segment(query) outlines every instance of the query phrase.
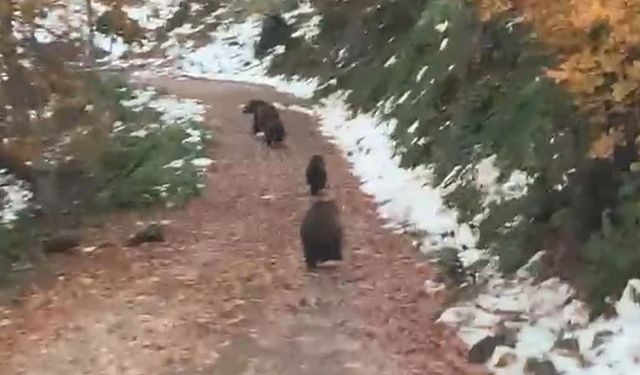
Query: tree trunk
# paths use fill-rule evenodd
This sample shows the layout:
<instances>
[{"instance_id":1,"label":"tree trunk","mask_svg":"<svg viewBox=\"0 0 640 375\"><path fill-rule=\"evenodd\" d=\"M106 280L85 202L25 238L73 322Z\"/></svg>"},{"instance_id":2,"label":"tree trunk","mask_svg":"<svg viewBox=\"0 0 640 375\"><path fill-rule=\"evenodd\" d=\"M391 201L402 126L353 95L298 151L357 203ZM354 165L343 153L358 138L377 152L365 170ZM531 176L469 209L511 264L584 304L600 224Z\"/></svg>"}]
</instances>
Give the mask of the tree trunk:
<instances>
[{"instance_id":1,"label":"tree trunk","mask_svg":"<svg viewBox=\"0 0 640 375\"><path fill-rule=\"evenodd\" d=\"M2 44L11 43L13 38L13 27L12 22L14 15L15 8L15 4L13 0L4 0L0 2L0 41ZM2 47L5 48L5 46Z\"/></svg>"},{"instance_id":2,"label":"tree trunk","mask_svg":"<svg viewBox=\"0 0 640 375\"><path fill-rule=\"evenodd\" d=\"M88 37L87 41L85 55L87 68L93 66L93 60L94 38L93 11L92 4L92 0L85 0L87 11L87 25L89 29Z\"/></svg>"}]
</instances>

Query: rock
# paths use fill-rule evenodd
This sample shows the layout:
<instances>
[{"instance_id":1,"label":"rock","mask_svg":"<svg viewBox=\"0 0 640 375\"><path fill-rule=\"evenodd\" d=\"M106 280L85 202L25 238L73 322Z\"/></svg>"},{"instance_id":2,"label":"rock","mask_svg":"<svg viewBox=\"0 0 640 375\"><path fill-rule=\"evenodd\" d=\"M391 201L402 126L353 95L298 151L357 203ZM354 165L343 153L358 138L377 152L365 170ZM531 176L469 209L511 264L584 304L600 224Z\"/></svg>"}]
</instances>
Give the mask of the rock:
<instances>
[{"instance_id":1,"label":"rock","mask_svg":"<svg viewBox=\"0 0 640 375\"><path fill-rule=\"evenodd\" d=\"M47 254L60 253L64 253L68 252L72 250L80 245L81 236L77 232L71 231L65 231L49 236L42 240L42 248L43 252Z\"/></svg>"},{"instance_id":2,"label":"rock","mask_svg":"<svg viewBox=\"0 0 640 375\"><path fill-rule=\"evenodd\" d=\"M445 276L445 284L449 287L458 286L462 284L466 281L467 274L463 264L460 258L458 249L450 247L445 247L439 251L437 261L438 270Z\"/></svg>"},{"instance_id":3,"label":"rock","mask_svg":"<svg viewBox=\"0 0 640 375\"><path fill-rule=\"evenodd\" d=\"M545 359L545 360L533 358L528 358L525 363L524 372L527 375L559 375L559 373L556 369L554 364L549 360Z\"/></svg>"},{"instance_id":4,"label":"rock","mask_svg":"<svg viewBox=\"0 0 640 375\"><path fill-rule=\"evenodd\" d=\"M505 352L500 355L495 363L494 367L501 368L508 367L517 361L517 356L515 353L511 352Z\"/></svg>"},{"instance_id":5,"label":"rock","mask_svg":"<svg viewBox=\"0 0 640 375\"><path fill-rule=\"evenodd\" d=\"M520 278L536 278L541 275L541 271L543 267L542 261L545 254L544 250L539 252L529 259L530 260L515 273Z\"/></svg>"},{"instance_id":6,"label":"rock","mask_svg":"<svg viewBox=\"0 0 640 375\"><path fill-rule=\"evenodd\" d=\"M500 344L511 348L515 348L518 341L518 335L519 331L518 327L509 326L503 323L498 325L498 334L495 336L500 340Z\"/></svg>"},{"instance_id":7,"label":"rock","mask_svg":"<svg viewBox=\"0 0 640 375\"><path fill-rule=\"evenodd\" d=\"M576 338L559 338L555 343L553 348L560 351L571 354L577 354L580 352L579 343Z\"/></svg>"},{"instance_id":8,"label":"rock","mask_svg":"<svg viewBox=\"0 0 640 375\"><path fill-rule=\"evenodd\" d=\"M492 356L496 346L500 344L500 338L493 336L487 336L476 343L469 351L468 356L468 360L470 363L479 364L485 363Z\"/></svg>"},{"instance_id":9,"label":"rock","mask_svg":"<svg viewBox=\"0 0 640 375\"><path fill-rule=\"evenodd\" d=\"M613 334L613 332L608 330L604 330L596 333L594 336L592 344L592 349L596 348L600 346L610 339Z\"/></svg>"},{"instance_id":10,"label":"rock","mask_svg":"<svg viewBox=\"0 0 640 375\"><path fill-rule=\"evenodd\" d=\"M138 246L143 243L152 242L164 242L164 230L163 226L157 223L152 223L148 225L148 226L134 234L127 242L127 246L133 247Z\"/></svg>"}]
</instances>

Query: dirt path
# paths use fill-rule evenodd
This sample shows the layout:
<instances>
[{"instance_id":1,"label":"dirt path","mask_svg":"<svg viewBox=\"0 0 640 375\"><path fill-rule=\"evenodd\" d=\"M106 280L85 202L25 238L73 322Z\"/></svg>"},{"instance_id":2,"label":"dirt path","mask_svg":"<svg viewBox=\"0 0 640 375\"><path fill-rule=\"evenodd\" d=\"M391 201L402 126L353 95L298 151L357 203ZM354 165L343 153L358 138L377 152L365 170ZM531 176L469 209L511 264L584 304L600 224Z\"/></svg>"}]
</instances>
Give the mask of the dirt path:
<instances>
[{"instance_id":1,"label":"dirt path","mask_svg":"<svg viewBox=\"0 0 640 375\"><path fill-rule=\"evenodd\" d=\"M90 253L59 259L70 266L51 289L33 291L16 306L0 310L0 374L89 374L342 375L467 374L484 373L465 364L465 348L447 331L431 322L430 316L439 303L422 294L421 284L431 271L416 260L409 239L383 229L370 199L358 190L358 183L337 150L319 135L311 118L300 112L284 110L283 116L289 135L287 152L268 150L249 134L249 118L241 114L239 106L254 96L286 104L304 104L269 89L222 82L156 80L155 85L177 95L199 99L210 105L206 119L216 138L206 193L182 211L156 214L153 218L170 220L167 242L130 249L114 245ZM332 189L341 207L346 233L346 262L336 268L324 269L315 275L304 273L297 228L309 203L303 170L311 154L321 152L326 156ZM119 244L139 218L132 215L115 219L99 235Z\"/></svg>"}]
</instances>

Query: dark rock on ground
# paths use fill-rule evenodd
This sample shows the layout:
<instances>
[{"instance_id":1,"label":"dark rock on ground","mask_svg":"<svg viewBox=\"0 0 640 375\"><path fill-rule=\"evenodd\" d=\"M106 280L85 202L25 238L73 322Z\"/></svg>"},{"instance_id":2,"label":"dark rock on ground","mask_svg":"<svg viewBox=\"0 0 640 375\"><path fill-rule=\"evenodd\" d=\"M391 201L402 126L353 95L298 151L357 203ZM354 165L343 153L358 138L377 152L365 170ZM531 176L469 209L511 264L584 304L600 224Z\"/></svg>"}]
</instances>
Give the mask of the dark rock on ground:
<instances>
[{"instance_id":1,"label":"dark rock on ground","mask_svg":"<svg viewBox=\"0 0 640 375\"><path fill-rule=\"evenodd\" d=\"M610 338L613 334L614 333L608 330L598 331L594 336L592 345L592 349L600 346L610 339Z\"/></svg>"},{"instance_id":2,"label":"dark rock on ground","mask_svg":"<svg viewBox=\"0 0 640 375\"><path fill-rule=\"evenodd\" d=\"M517 358L517 354L510 352L504 352L499 358L494 367L501 368L507 367L516 362Z\"/></svg>"},{"instance_id":3,"label":"dark rock on ground","mask_svg":"<svg viewBox=\"0 0 640 375\"><path fill-rule=\"evenodd\" d=\"M554 345L554 349L559 349L557 350L565 351L571 353L579 353L579 344L577 339L575 338L560 338L562 339L558 339Z\"/></svg>"},{"instance_id":4,"label":"dark rock on ground","mask_svg":"<svg viewBox=\"0 0 640 375\"><path fill-rule=\"evenodd\" d=\"M525 364L524 371L526 375L559 375L559 373L552 362L546 359L545 360L532 358L528 358Z\"/></svg>"},{"instance_id":5,"label":"dark rock on ground","mask_svg":"<svg viewBox=\"0 0 640 375\"><path fill-rule=\"evenodd\" d=\"M164 230L163 226L157 223L152 223L135 233L127 242L127 246L133 247L141 245L142 243L155 242L164 242Z\"/></svg>"},{"instance_id":6,"label":"dark rock on ground","mask_svg":"<svg viewBox=\"0 0 640 375\"><path fill-rule=\"evenodd\" d=\"M62 253L69 252L80 245L81 237L79 233L72 231L64 231L48 236L42 240L42 249L45 254Z\"/></svg>"},{"instance_id":7,"label":"dark rock on ground","mask_svg":"<svg viewBox=\"0 0 640 375\"><path fill-rule=\"evenodd\" d=\"M497 337L493 336L487 336L474 345L469 351L468 356L468 361L471 363L478 364L485 363L492 356L495 349L500 343L501 339Z\"/></svg>"}]
</instances>

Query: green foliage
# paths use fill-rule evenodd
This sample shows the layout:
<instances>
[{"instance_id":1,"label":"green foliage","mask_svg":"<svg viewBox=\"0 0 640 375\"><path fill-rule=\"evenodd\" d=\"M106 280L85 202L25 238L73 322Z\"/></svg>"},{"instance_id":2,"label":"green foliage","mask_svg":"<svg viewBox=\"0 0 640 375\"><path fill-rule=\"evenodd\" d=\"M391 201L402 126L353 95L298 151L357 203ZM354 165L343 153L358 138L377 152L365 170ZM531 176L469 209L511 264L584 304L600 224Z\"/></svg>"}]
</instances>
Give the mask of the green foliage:
<instances>
[{"instance_id":1,"label":"green foliage","mask_svg":"<svg viewBox=\"0 0 640 375\"><path fill-rule=\"evenodd\" d=\"M447 196L447 204L453 208L457 208L459 213L458 220L462 222L471 222L477 214L482 211L481 205L483 198L481 191L474 185L470 184L466 184L454 190L454 191Z\"/></svg>"},{"instance_id":2,"label":"green foliage","mask_svg":"<svg viewBox=\"0 0 640 375\"><path fill-rule=\"evenodd\" d=\"M203 184L203 178L192 164L185 162L181 168L166 167L170 162L181 159L190 159L203 156L203 151L181 141L189 136L181 126L167 126L151 132L144 137L137 137L126 134L116 134L113 138L102 158L103 173L108 176L124 174L120 177L103 192L99 198L100 204L130 209L149 207L154 204L163 203L173 206L184 204L188 199L199 193L198 185Z\"/></svg>"},{"instance_id":3,"label":"green foliage","mask_svg":"<svg viewBox=\"0 0 640 375\"><path fill-rule=\"evenodd\" d=\"M14 263L21 261L30 261L32 260L34 254L26 250L33 245L33 241L37 234L37 225L30 219L22 215L10 225L0 225L0 285L11 280L10 279Z\"/></svg>"},{"instance_id":4,"label":"green foliage","mask_svg":"<svg viewBox=\"0 0 640 375\"><path fill-rule=\"evenodd\" d=\"M634 192L623 199L619 206L613 211L604 215L601 231L593 235L586 245L586 274L587 294L596 312L600 312L604 309L607 296L617 298L629 279L640 277L640 198L636 187Z\"/></svg>"},{"instance_id":5,"label":"green foliage","mask_svg":"<svg viewBox=\"0 0 640 375\"><path fill-rule=\"evenodd\" d=\"M0 226L0 281L4 280L11 270L13 262L18 259L19 252L17 250L17 239L16 232L4 226Z\"/></svg>"}]
</instances>

